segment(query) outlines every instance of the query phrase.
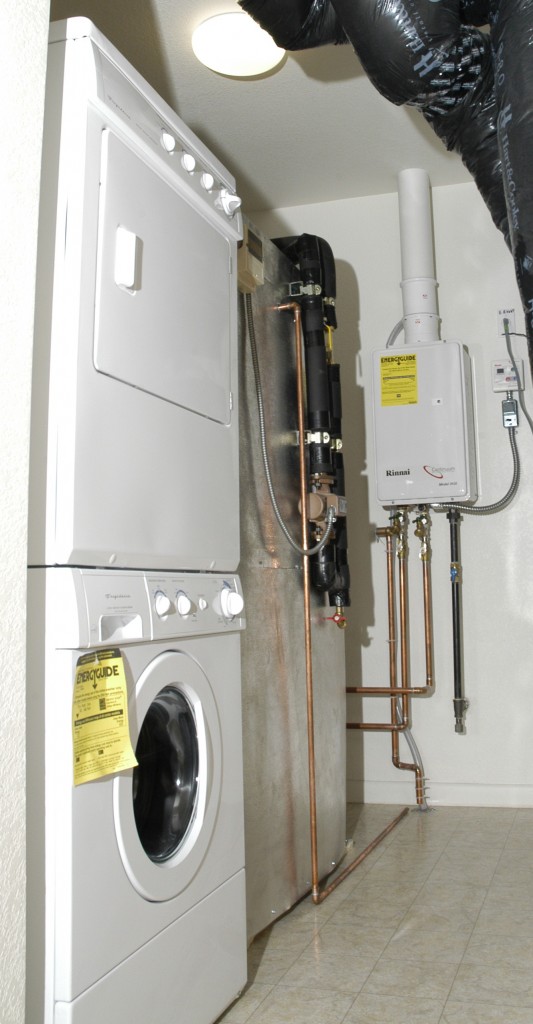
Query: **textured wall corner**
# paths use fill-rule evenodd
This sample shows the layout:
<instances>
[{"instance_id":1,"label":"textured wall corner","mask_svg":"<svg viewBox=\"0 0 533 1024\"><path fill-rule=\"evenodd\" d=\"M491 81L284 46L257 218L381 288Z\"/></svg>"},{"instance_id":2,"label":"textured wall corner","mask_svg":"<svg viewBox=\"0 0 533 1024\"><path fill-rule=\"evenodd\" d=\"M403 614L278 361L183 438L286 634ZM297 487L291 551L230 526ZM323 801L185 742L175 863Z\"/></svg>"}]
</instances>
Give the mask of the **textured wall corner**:
<instances>
[{"instance_id":1,"label":"textured wall corner","mask_svg":"<svg viewBox=\"0 0 533 1024\"><path fill-rule=\"evenodd\" d=\"M0 784L2 825L0 833L0 861L2 865L2 885L0 889L0 1000L3 1024L20 1024L24 1021L25 887L25 628L27 488L33 308L42 125L49 5L48 0L3 0L0 72L1 94L9 98L4 114L1 194L6 198L2 214L2 249L0 255L0 326L2 371L0 385L1 479L0 498L0 520L3 525L0 537L0 612L2 623L0 642L0 746Z\"/></svg>"}]
</instances>

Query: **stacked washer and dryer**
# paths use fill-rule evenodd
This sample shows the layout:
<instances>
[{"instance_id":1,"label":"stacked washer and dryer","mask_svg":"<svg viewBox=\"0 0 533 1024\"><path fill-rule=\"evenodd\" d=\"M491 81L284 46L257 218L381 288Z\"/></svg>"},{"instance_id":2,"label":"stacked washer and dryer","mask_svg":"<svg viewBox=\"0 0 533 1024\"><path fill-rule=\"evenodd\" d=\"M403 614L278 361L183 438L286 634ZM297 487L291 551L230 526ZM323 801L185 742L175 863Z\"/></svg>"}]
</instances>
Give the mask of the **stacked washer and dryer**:
<instances>
[{"instance_id":1,"label":"stacked washer and dryer","mask_svg":"<svg viewBox=\"0 0 533 1024\"><path fill-rule=\"evenodd\" d=\"M28 604L28 1019L37 1024L210 1024L240 992L246 979L246 951L240 667L240 632L244 626L242 593L236 572L239 556L236 245L241 233L240 203L230 174L86 19L76 18L52 26L49 54L41 211L32 435ZM107 671L119 677L116 690L99 690L95 714L86 679L94 679L95 694Z\"/></svg>"}]
</instances>

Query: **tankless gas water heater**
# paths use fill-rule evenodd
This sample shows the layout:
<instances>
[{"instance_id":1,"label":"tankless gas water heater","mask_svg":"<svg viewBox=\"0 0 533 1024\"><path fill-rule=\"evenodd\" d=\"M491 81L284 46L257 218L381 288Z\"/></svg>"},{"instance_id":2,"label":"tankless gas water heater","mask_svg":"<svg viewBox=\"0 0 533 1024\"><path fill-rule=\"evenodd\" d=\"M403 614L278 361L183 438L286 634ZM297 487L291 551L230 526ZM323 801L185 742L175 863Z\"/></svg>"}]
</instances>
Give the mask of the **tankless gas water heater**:
<instances>
[{"instance_id":1,"label":"tankless gas water heater","mask_svg":"<svg viewBox=\"0 0 533 1024\"><path fill-rule=\"evenodd\" d=\"M429 181L426 171L411 169L399 174L399 193L401 240L404 343L373 353L373 408L377 496L383 505L409 505L459 501L476 501L477 495L471 360L460 341L440 341L434 270Z\"/></svg>"}]
</instances>

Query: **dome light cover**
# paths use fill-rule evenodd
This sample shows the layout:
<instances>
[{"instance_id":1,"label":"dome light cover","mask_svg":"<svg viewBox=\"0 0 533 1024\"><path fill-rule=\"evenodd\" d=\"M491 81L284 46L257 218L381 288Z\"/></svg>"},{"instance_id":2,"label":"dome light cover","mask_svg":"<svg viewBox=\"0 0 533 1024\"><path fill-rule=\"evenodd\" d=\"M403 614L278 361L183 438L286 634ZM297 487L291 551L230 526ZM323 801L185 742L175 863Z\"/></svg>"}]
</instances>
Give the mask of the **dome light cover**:
<instances>
[{"instance_id":1,"label":"dome light cover","mask_svg":"<svg viewBox=\"0 0 533 1024\"><path fill-rule=\"evenodd\" d=\"M194 31L192 37L192 49L199 61L211 70L227 76L236 77L253 77L271 70L283 59L285 51L277 46L269 35L246 12L229 12L214 16L201 23Z\"/></svg>"}]
</instances>

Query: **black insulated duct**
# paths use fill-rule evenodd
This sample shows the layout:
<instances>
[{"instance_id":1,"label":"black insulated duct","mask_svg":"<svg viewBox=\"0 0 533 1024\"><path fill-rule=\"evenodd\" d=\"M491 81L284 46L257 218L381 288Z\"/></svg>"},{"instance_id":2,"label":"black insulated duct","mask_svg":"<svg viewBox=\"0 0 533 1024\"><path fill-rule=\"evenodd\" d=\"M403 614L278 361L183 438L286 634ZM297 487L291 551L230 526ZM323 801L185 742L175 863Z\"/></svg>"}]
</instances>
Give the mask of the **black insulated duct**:
<instances>
[{"instance_id":1,"label":"black insulated duct","mask_svg":"<svg viewBox=\"0 0 533 1024\"><path fill-rule=\"evenodd\" d=\"M327 489L344 501L345 487L342 447L342 410L339 365L333 362L326 349L325 330L337 327L335 306L336 288L335 264L331 248L325 240L313 235L303 235L272 239L299 271L300 281L291 283L291 296L301 306L307 395L308 471L312 489ZM330 605L341 609L350 605L350 579L347 554L347 536L346 515L339 515L336 520L334 532L330 540L311 560L311 581L316 590L327 593Z\"/></svg>"},{"instance_id":2,"label":"black insulated duct","mask_svg":"<svg viewBox=\"0 0 533 1024\"><path fill-rule=\"evenodd\" d=\"M533 370L533 147L533 0L337 0L239 0L240 4L286 49L302 49L349 39L374 86L392 103L416 106L448 149L458 152L473 177L493 219L511 249L526 322L530 362ZM487 24L491 32L478 31Z\"/></svg>"},{"instance_id":3,"label":"black insulated duct","mask_svg":"<svg viewBox=\"0 0 533 1024\"><path fill-rule=\"evenodd\" d=\"M322 0L238 0L242 9L257 21L274 39L278 45L288 50L307 49L330 43L345 43L349 41L332 5Z\"/></svg>"}]
</instances>

